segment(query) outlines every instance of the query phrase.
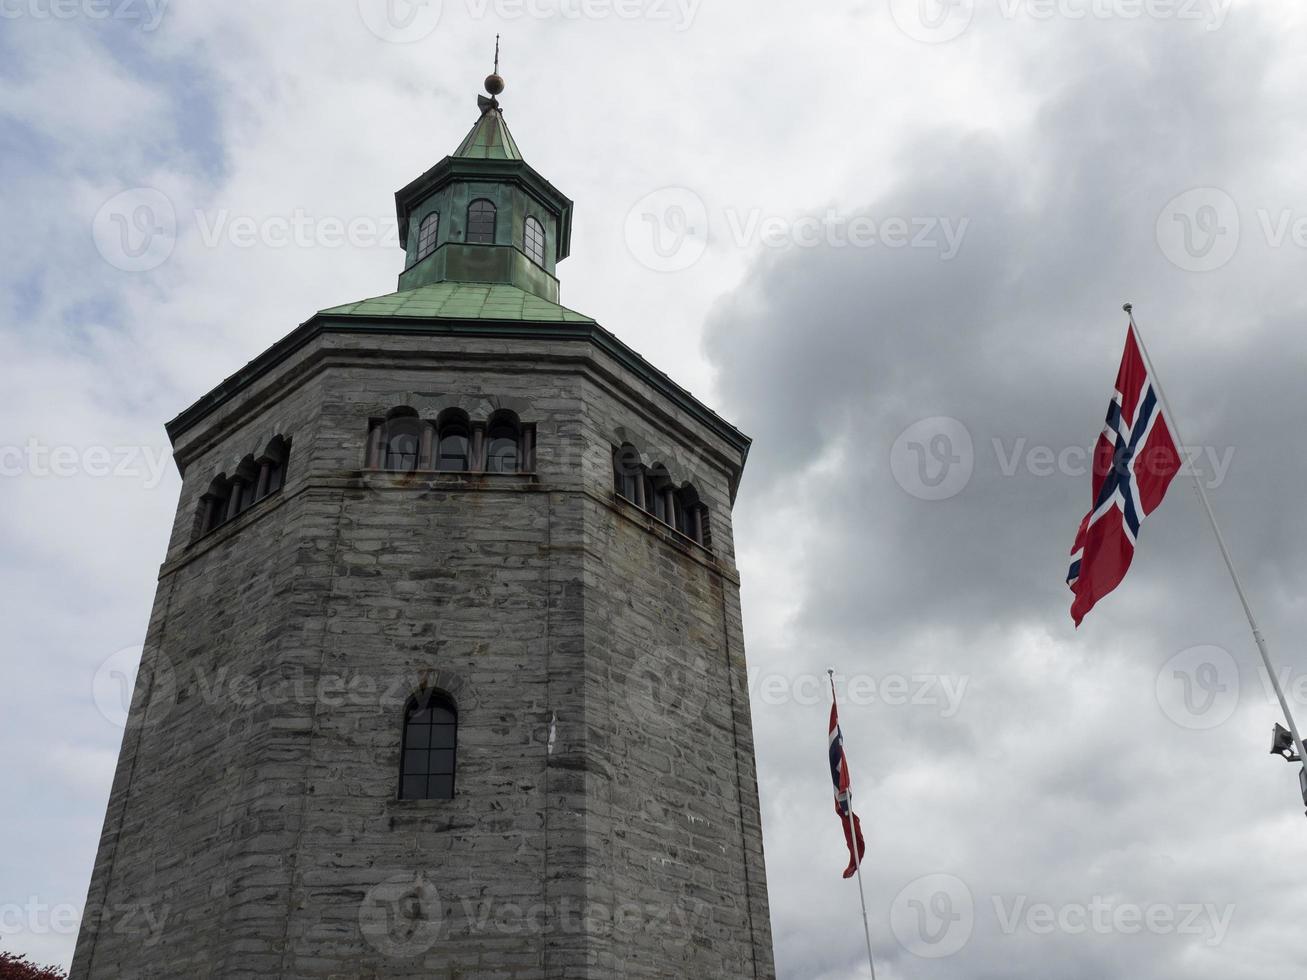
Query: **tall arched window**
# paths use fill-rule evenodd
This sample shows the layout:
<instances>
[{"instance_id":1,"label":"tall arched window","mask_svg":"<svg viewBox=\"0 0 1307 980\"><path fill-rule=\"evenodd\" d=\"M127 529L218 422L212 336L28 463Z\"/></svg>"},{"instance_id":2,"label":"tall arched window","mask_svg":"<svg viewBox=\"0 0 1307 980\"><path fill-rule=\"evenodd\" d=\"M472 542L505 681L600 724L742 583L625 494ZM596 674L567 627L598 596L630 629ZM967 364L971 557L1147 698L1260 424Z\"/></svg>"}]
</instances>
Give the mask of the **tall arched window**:
<instances>
[{"instance_id":1,"label":"tall arched window","mask_svg":"<svg viewBox=\"0 0 1307 980\"><path fill-rule=\"evenodd\" d=\"M675 525L678 531L702 545L705 544L706 509L700 500L697 492L691 484L686 483L673 494Z\"/></svg>"},{"instance_id":2,"label":"tall arched window","mask_svg":"<svg viewBox=\"0 0 1307 980\"><path fill-rule=\"evenodd\" d=\"M279 490L284 485L286 464L289 451L289 441L279 434L271 440L258 461L259 469L256 486L256 499L260 499Z\"/></svg>"},{"instance_id":3,"label":"tall arched window","mask_svg":"<svg viewBox=\"0 0 1307 980\"><path fill-rule=\"evenodd\" d=\"M626 443L614 451L613 461L614 467L614 488L619 495L635 504L640 504L640 482L643 478L639 452L633 445Z\"/></svg>"},{"instance_id":4,"label":"tall arched window","mask_svg":"<svg viewBox=\"0 0 1307 980\"><path fill-rule=\"evenodd\" d=\"M521 428L515 416L510 412L500 412L492 416L487 431L486 472L495 473L515 473L519 471L521 460Z\"/></svg>"},{"instance_id":5,"label":"tall arched window","mask_svg":"<svg viewBox=\"0 0 1307 980\"><path fill-rule=\"evenodd\" d=\"M410 699L405 709L400 779L400 799L453 799L454 784L457 743L457 711L451 699L440 692L423 692Z\"/></svg>"},{"instance_id":6,"label":"tall arched window","mask_svg":"<svg viewBox=\"0 0 1307 980\"><path fill-rule=\"evenodd\" d=\"M388 471L401 472L411 472L417 468L421 448L422 422L414 416L399 416L388 420L384 423L381 468Z\"/></svg>"},{"instance_id":7,"label":"tall arched window","mask_svg":"<svg viewBox=\"0 0 1307 980\"><path fill-rule=\"evenodd\" d=\"M524 243L526 253L531 260L539 265L544 266L545 262L545 232L539 221L534 216L527 216L525 220L524 233Z\"/></svg>"},{"instance_id":8,"label":"tall arched window","mask_svg":"<svg viewBox=\"0 0 1307 980\"><path fill-rule=\"evenodd\" d=\"M234 517L248 508L255 502L257 489L259 468L252 455L248 455L240 463L233 478L232 494L229 500L228 517Z\"/></svg>"},{"instance_id":9,"label":"tall arched window","mask_svg":"<svg viewBox=\"0 0 1307 980\"><path fill-rule=\"evenodd\" d=\"M493 244L495 240L496 212L495 204L486 199L478 199L471 202L468 207L467 218L466 243Z\"/></svg>"},{"instance_id":10,"label":"tall arched window","mask_svg":"<svg viewBox=\"0 0 1307 980\"><path fill-rule=\"evenodd\" d=\"M223 473L212 480L209 487L201 499L200 533L205 534L225 522L229 496L232 490L231 483Z\"/></svg>"},{"instance_id":11,"label":"tall arched window","mask_svg":"<svg viewBox=\"0 0 1307 980\"><path fill-rule=\"evenodd\" d=\"M470 468L470 426L463 412L451 410L443 415L438 424L438 449L435 469L448 472L467 472Z\"/></svg>"},{"instance_id":12,"label":"tall arched window","mask_svg":"<svg viewBox=\"0 0 1307 980\"><path fill-rule=\"evenodd\" d=\"M416 261L420 261L432 253L435 249L436 245L439 221L439 213L433 212L422 220L419 231Z\"/></svg>"},{"instance_id":13,"label":"tall arched window","mask_svg":"<svg viewBox=\"0 0 1307 980\"><path fill-rule=\"evenodd\" d=\"M432 432L430 424L419 419L415 410L405 405L391 410L384 419L374 421L369 434L366 456L366 468L405 473L430 467Z\"/></svg>"},{"instance_id":14,"label":"tall arched window","mask_svg":"<svg viewBox=\"0 0 1307 980\"><path fill-rule=\"evenodd\" d=\"M660 462L650 466L645 476L645 509L658 519L670 524L673 520L672 505L672 485L666 469Z\"/></svg>"}]
</instances>

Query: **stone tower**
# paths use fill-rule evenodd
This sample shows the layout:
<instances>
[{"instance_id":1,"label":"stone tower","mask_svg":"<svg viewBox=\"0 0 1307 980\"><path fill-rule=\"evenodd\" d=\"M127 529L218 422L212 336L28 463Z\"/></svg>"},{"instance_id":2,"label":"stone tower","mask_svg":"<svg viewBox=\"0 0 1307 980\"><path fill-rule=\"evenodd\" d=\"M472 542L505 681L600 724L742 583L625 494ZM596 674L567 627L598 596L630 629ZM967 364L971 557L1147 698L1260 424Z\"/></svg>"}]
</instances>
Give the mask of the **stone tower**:
<instances>
[{"instance_id":1,"label":"stone tower","mask_svg":"<svg viewBox=\"0 0 1307 980\"><path fill-rule=\"evenodd\" d=\"M559 305L556 264L568 255L572 202L524 162L504 122L493 75L476 124L456 150L395 195L406 260L396 292L319 312L168 423L183 482L76 948L72 978L758 978L774 976L731 511L750 440L591 319Z\"/></svg>"}]
</instances>

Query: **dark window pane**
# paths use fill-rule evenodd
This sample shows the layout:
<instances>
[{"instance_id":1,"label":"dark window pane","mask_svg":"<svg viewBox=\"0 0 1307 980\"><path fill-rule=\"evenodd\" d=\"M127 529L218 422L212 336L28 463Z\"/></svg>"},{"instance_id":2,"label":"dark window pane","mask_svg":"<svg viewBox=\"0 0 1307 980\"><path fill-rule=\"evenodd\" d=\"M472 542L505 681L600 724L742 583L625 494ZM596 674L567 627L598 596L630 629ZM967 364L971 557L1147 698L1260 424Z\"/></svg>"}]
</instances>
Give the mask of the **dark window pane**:
<instances>
[{"instance_id":1,"label":"dark window pane","mask_svg":"<svg viewBox=\"0 0 1307 980\"><path fill-rule=\"evenodd\" d=\"M456 726L452 724L443 724L430 727L430 747L435 748L453 748L456 744Z\"/></svg>"},{"instance_id":2,"label":"dark window pane","mask_svg":"<svg viewBox=\"0 0 1307 980\"><path fill-rule=\"evenodd\" d=\"M444 706L438 705L433 705L430 709L430 719L433 724L453 724L457 721L454 713Z\"/></svg>"},{"instance_id":3,"label":"dark window pane","mask_svg":"<svg viewBox=\"0 0 1307 980\"><path fill-rule=\"evenodd\" d=\"M438 227L438 215L434 213L424 219L420 227L417 260L420 261L435 250Z\"/></svg>"},{"instance_id":4,"label":"dark window pane","mask_svg":"<svg viewBox=\"0 0 1307 980\"><path fill-rule=\"evenodd\" d=\"M487 463L487 472L512 473L518 471L518 444L515 436L492 436L488 446Z\"/></svg>"},{"instance_id":5,"label":"dark window pane","mask_svg":"<svg viewBox=\"0 0 1307 980\"><path fill-rule=\"evenodd\" d=\"M693 507L686 504L681 497L674 497L675 512L675 525L683 534L693 537Z\"/></svg>"},{"instance_id":6,"label":"dark window pane","mask_svg":"<svg viewBox=\"0 0 1307 980\"><path fill-rule=\"evenodd\" d=\"M386 451L385 469L394 471L405 472L412 471L416 466L419 444L419 439L416 434L407 432L400 432L389 435Z\"/></svg>"},{"instance_id":7,"label":"dark window pane","mask_svg":"<svg viewBox=\"0 0 1307 980\"><path fill-rule=\"evenodd\" d=\"M524 236L524 244L527 255L535 263L543 266L545 262L545 233L539 222L533 217L528 216L525 221Z\"/></svg>"},{"instance_id":8,"label":"dark window pane","mask_svg":"<svg viewBox=\"0 0 1307 980\"><path fill-rule=\"evenodd\" d=\"M422 708L409 715L408 720L410 723L423 724L429 724L431 720L431 708Z\"/></svg>"},{"instance_id":9,"label":"dark window pane","mask_svg":"<svg viewBox=\"0 0 1307 980\"><path fill-rule=\"evenodd\" d=\"M455 754L453 749L434 749L430 751L430 758L427 765L427 771L433 773L452 773L454 769Z\"/></svg>"},{"instance_id":10,"label":"dark window pane","mask_svg":"<svg viewBox=\"0 0 1307 980\"><path fill-rule=\"evenodd\" d=\"M435 799L453 799L453 779L452 775L434 775L429 778L428 787L428 798Z\"/></svg>"},{"instance_id":11,"label":"dark window pane","mask_svg":"<svg viewBox=\"0 0 1307 980\"><path fill-rule=\"evenodd\" d=\"M651 481L646 488L647 493L652 502L651 512L660 520L666 520L665 501L664 495L655 483Z\"/></svg>"},{"instance_id":12,"label":"dark window pane","mask_svg":"<svg viewBox=\"0 0 1307 980\"><path fill-rule=\"evenodd\" d=\"M424 749L428 747L431 727L427 725L415 724L410 724L406 726L405 741L405 748L410 749Z\"/></svg>"},{"instance_id":13,"label":"dark window pane","mask_svg":"<svg viewBox=\"0 0 1307 980\"><path fill-rule=\"evenodd\" d=\"M466 241L470 243L493 244L495 239L496 208L489 200L479 199L469 204Z\"/></svg>"},{"instance_id":14,"label":"dark window pane","mask_svg":"<svg viewBox=\"0 0 1307 980\"><path fill-rule=\"evenodd\" d=\"M469 441L466 434L458 429L441 436L439 443L439 456L437 469L444 471L463 472L469 469L468 454Z\"/></svg>"},{"instance_id":15,"label":"dark window pane","mask_svg":"<svg viewBox=\"0 0 1307 980\"><path fill-rule=\"evenodd\" d=\"M404 774L424 774L429 770L428 759L428 751L424 749L407 749L404 753Z\"/></svg>"},{"instance_id":16,"label":"dark window pane","mask_svg":"<svg viewBox=\"0 0 1307 980\"><path fill-rule=\"evenodd\" d=\"M411 775L405 774L401 789L401 797L405 799L419 799L426 798L427 780L426 775Z\"/></svg>"}]
</instances>

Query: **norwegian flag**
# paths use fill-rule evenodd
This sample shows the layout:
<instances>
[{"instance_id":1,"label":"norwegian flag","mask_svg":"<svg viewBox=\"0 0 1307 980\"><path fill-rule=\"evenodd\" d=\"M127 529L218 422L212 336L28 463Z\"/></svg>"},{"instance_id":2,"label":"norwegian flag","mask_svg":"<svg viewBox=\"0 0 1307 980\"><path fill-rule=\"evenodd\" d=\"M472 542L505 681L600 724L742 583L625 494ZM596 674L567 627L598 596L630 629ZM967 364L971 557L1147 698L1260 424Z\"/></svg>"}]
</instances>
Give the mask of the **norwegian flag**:
<instances>
[{"instance_id":1,"label":"norwegian flag","mask_svg":"<svg viewBox=\"0 0 1307 980\"><path fill-rule=\"evenodd\" d=\"M1075 595L1070 613L1077 627L1099 599L1111 592L1123 579L1131 563L1141 522L1158 507L1181 464L1180 455L1164 414L1156 386L1150 376L1134 328L1131 323L1105 425L1095 447L1093 463L1093 506L1080 525L1072 551L1067 583Z\"/></svg>"},{"instance_id":2,"label":"norwegian flag","mask_svg":"<svg viewBox=\"0 0 1307 980\"><path fill-rule=\"evenodd\" d=\"M850 856L849 864L842 874L846 880L854 875L865 852L865 843L857 815L851 813L851 798L848 768L838 721L837 704L832 700L829 731L829 756L831 772L835 793L835 809L840 818ZM857 853L854 855L854 838L856 834Z\"/></svg>"}]
</instances>

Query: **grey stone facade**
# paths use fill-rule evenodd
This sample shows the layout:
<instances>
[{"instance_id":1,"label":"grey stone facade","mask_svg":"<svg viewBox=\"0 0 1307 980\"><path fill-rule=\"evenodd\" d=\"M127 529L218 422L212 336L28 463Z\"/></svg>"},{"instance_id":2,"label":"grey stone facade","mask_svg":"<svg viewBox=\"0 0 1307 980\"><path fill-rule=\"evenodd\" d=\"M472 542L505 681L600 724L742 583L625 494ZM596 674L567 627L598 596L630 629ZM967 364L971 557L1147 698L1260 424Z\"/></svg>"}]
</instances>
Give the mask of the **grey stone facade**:
<instances>
[{"instance_id":1,"label":"grey stone facade","mask_svg":"<svg viewBox=\"0 0 1307 980\"><path fill-rule=\"evenodd\" d=\"M430 321L402 328L312 321L170 426L184 481L88 897L72 978L268 977L765 978L774 974L730 508L748 441L592 324L508 328ZM364 467L369 421L400 405L431 419L452 405L479 421L506 407L537 429L532 474L389 474ZM423 688L447 691L459 708L457 788L454 800L398 800L401 727L407 697ZM711 548L701 547L614 494L611 451L625 441L695 486L710 512ZM223 526L200 535L201 498L212 479L280 434L291 439L286 485ZM124 928L122 909L143 907L158 929Z\"/></svg>"}]
</instances>

